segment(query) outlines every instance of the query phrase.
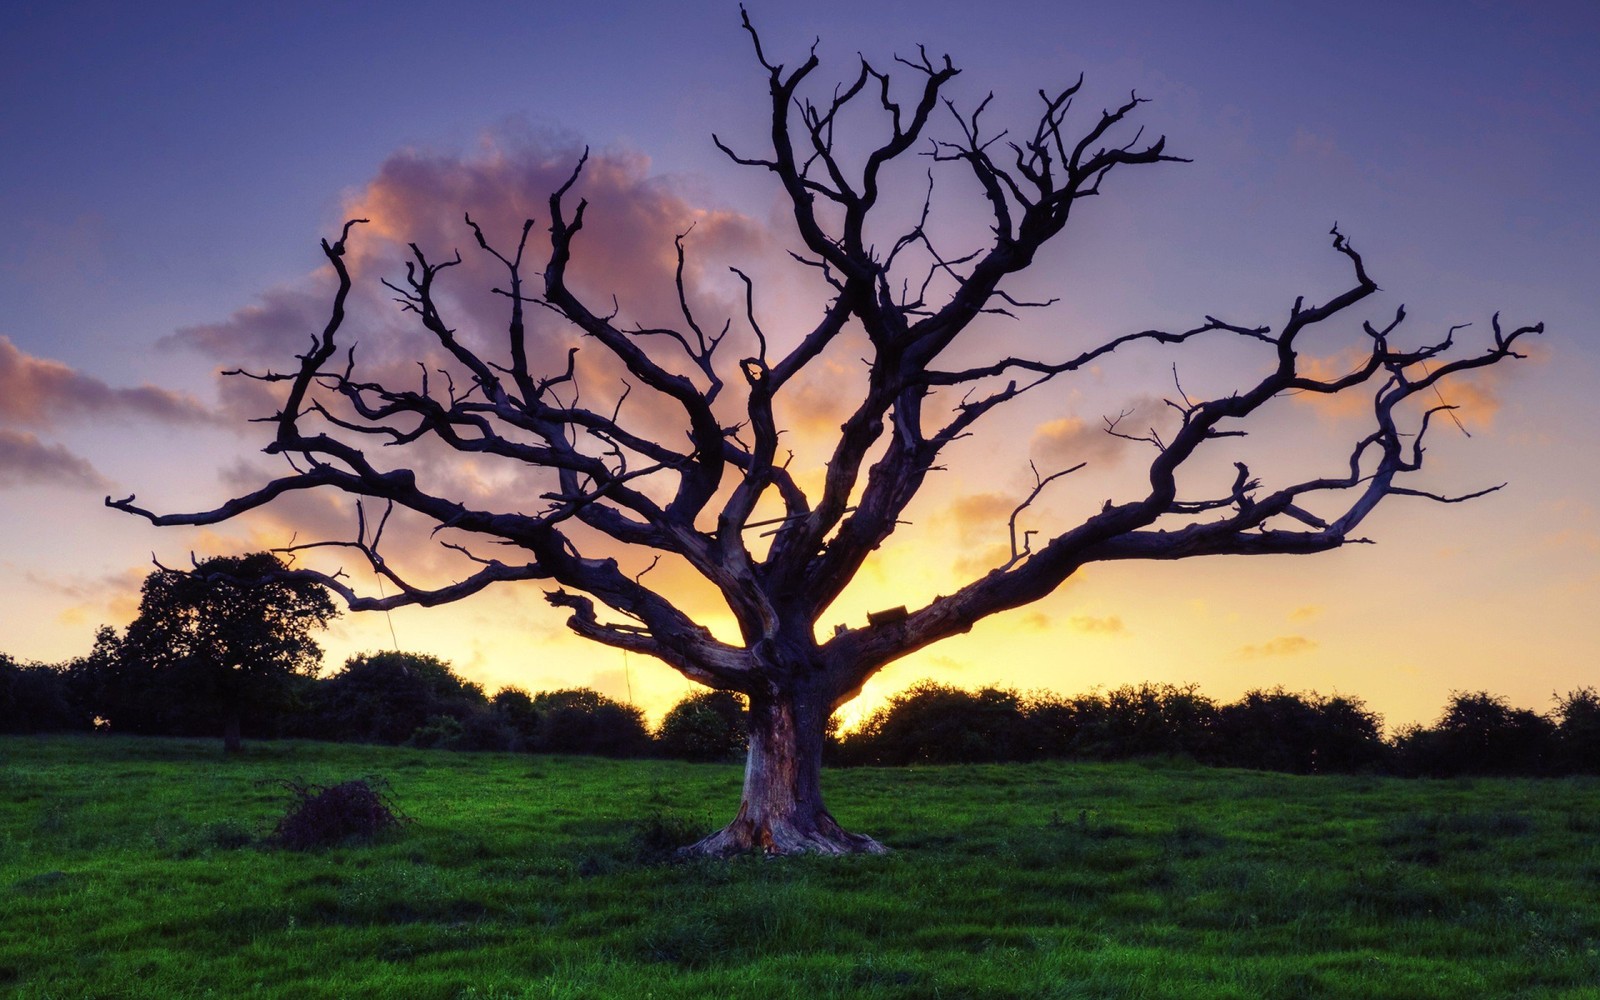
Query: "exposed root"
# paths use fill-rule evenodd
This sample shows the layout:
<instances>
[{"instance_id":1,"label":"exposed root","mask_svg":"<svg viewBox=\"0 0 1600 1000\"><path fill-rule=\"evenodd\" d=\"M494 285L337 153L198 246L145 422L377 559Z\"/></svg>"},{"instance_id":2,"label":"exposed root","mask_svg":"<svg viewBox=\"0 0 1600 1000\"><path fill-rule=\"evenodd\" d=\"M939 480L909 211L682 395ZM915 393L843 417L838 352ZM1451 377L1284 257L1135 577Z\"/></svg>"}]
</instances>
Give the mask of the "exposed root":
<instances>
[{"instance_id":1,"label":"exposed root","mask_svg":"<svg viewBox=\"0 0 1600 1000\"><path fill-rule=\"evenodd\" d=\"M797 822L791 818L757 823L742 815L723 829L679 851L678 856L684 858L706 857L723 858L752 853L774 856L800 854L839 856L854 854L886 854L889 849L871 837L844 831L831 816L825 813L813 822Z\"/></svg>"}]
</instances>

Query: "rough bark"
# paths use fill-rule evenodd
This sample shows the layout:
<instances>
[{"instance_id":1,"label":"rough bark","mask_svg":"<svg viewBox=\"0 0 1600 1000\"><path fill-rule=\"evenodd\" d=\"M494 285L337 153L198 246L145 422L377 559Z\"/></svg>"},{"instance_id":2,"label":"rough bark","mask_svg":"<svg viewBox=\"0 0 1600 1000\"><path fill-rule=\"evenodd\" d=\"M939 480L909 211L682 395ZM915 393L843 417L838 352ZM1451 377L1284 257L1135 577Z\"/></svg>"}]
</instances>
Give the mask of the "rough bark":
<instances>
[{"instance_id":1,"label":"rough bark","mask_svg":"<svg viewBox=\"0 0 1600 1000\"><path fill-rule=\"evenodd\" d=\"M886 848L870 837L845 831L824 806L821 789L821 767L826 725L832 707L825 692L800 687L751 698L749 708L749 748L741 802L735 819L723 829L684 849L683 855L723 857L752 852L775 854L813 853L831 855L884 852Z\"/></svg>"}]
</instances>

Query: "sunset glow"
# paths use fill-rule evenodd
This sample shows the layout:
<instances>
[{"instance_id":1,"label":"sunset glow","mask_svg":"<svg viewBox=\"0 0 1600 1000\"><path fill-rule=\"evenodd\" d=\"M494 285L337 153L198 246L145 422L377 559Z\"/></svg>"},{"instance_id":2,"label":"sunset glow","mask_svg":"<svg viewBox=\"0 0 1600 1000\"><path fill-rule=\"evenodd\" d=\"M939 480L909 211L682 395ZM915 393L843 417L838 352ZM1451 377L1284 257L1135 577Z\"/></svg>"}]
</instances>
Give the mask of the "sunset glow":
<instances>
[{"instance_id":1,"label":"sunset glow","mask_svg":"<svg viewBox=\"0 0 1600 1000\"><path fill-rule=\"evenodd\" d=\"M1308 347L1307 368L1329 376L1351 368L1367 342L1358 321L1386 324L1404 304L1408 345L1439 340L1450 327L1467 355L1491 343L1491 319L1547 326L1527 358L1448 385L1420 485L1452 495L1510 484L1463 505L1393 497L1360 530L1372 542L1314 556L1092 564L1051 596L891 664L841 711L847 727L916 679L1072 693L1139 682L1193 683L1219 701L1262 686L1360 696L1392 726L1433 719L1452 690L1487 690L1542 712L1556 695L1599 682L1600 594L1600 281L1593 164L1600 149L1600 16L1585 4L1365 5L1310 11L1302 5L1002 5L976 24L969 5L828 3L748 5L776 61L801 61L815 38L827 81L853 75L857 50L882 65L922 44L964 68L955 93L969 108L992 90L991 127L1025 127L1038 91L1086 75L1084 115L1139 93L1139 123L1190 159L1114 178L1013 292L1057 304L985 322L981 356L1059 357L1129 331L1190 328L1208 317L1279 327L1299 296L1319 302L1347 287L1349 265L1327 245L1330 225L1348 235L1383 291ZM102 505L108 493L158 511L203 510L269 479L270 387L218 372L286 370L327 319L332 283L317 244L354 216L350 321L365 372L400 385L418 381L419 338L379 279L403 277L409 241L441 259L461 250L446 293L465 336L504 337L507 306L462 214L508 245L528 217L543 234L549 195L592 148L578 193L591 202L573 282L644 326L676 319L673 236L688 232L686 278L700 316L742 321L745 291L729 265L751 274L766 337L791 343L825 305L815 276L786 257L795 243L773 182L716 151L711 132L742 148L761 141L765 82L731 4L625 5L557 10L311 7L293 13L34 11L0 39L6 105L0 112L0 525L0 652L51 663L87 653L98 624L126 625L150 565L354 534L353 503L334 494L299 495L219 529L158 529ZM1128 350L1035 393L954 447L895 535L818 624L820 631L952 591L1008 558L1008 520L1037 474L1087 462L1026 510L1022 525L1052 534L1144 488L1149 446L1105 433L1105 418L1158 427L1174 394L1221 395L1252 384L1265 360L1236 343L1194 341L1177 350ZM324 638L329 669L354 652L393 647L438 655L487 689L591 686L658 716L692 686L666 666L573 637L535 583L513 583L442 608L345 615ZM1279 400L1248 440L1220 443L1185 487L1222 494L1239 454L1266 480L1340 472L1370 417L1370 396ZM833 350L787 394L778 413L799 483L814 486L863 370L849 350ZM538 487L523 471L428 451L381 454L495 510L535 505ZM987 224L981 192L954 172L935 179L934 225L951 246L977 245ZM404 573L438 585L468 571L419 524L397 519L387 556ZM739 633L712 587L666 559L649 579L722 639ZM531 321L540 366L559 371L576 335L545 313ZM374 593L380 582L350 553L307 556ZM919 162L892 198L914 224L927 182ZM590 385L618 384L593 350L577 361ZM637 394L625 403L642 423L659 403ZM629 572L647 571L649 555L616 551Z\"/></svg>"}]
</instances>

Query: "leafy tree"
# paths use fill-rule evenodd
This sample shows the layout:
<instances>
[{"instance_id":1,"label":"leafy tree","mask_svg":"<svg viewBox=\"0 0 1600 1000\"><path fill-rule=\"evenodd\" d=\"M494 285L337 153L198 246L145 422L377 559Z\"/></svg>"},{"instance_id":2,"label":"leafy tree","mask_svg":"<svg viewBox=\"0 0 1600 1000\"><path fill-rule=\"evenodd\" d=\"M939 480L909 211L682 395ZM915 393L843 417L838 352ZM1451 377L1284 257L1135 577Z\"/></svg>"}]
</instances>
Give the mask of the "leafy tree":
<instances>
[{"instance_id":1,"label":"leafy tree","mask_svg":"<svg viewBox=\"0 0 1600 1000\"><path fill-rule=\"evenodd\" d=\"M481 687L458 676L448 662L432 655L395 651L383 651L350 656L340 670L320 683L315 698L315 735L330 739L393 744L404 743L434 720L444 717L459 723L468 715L488 704ZM424 739L430 746L444 738L431 736Z\"/></svg>"},{"instance_id":2,"label":"leafy tree","mask_svg":"<svg viewBox=\"0 0 1600 1000\"><path fill-rule=\"evenodd\" d=\"M142 729L128 721L134 713L126 712L123 707L132 698L149 698L148 692L124 681L121 638L113 627L102 625L96 629L94 644L87 655L73 659L64 666L63 673L69 702L91 728L107 728L113 716L124 719L123 728L130 732L152 732L158 730Z\"/></svg>"},{"instance_id":3,"label":"leafy tree","mask_svg":"<svg viewBox=\"0 0 1600 1000\"><path fill-rule=\"evenodd\" d=\"M470 329L445 286L457 258L415 247L406 275L390 287L434 346L419 365L434 381L400 383L361 363L342 327L352 285L346 250L359 219L322 247L337 285L327 322L289 371L249 375L284 390L267 452L288 458L292 471L210 511L163 515L109 496L107 504L163 525L211 525L306 489L341 492L437 523L443 540L472 560L468 576L436 588L410 581L378 551L384 520L359 513L352 547L395 589L379 597L357 594L346 577L297 568L279 577L325 582L358 610L440 604L506 581L541 580L577 635L658 659L695 681L749 698L750 750L737 818L696 847L701 853L880 850L874 839L842 830L822 802L821 764L829 715L887 663L1052 593L1086 564L1115 560L1319 553L1356 541L1369 513L1391 495L1460 501L1415 486L1438 390L1461 374L1510 360L1537 325L1493 329L1481 352L1454 354L1455 331L1415 342L1401 331L1404 309L1376 321L1354 313L1378 288L1353 244L1335 229L1332 246L1349 284L1320 303L1288 293L1282 324L1241 323L1202 314L1190 328L1064 335L1056 358L1009 356L985 323L1026 308L1017 280L1122 173L1182 159L1133 124L1140 99L1088 116L1073 107L1083 81L1042 94L1037 118L1007 132L990 129L986 101L964 103L951 94L959 69L921 49L886 72L862 57L842 86L814 82L816 48L794 64L775 61L746 17L770 113L755 152L713 138L734 162L770 174L786 201L798 270L822 295L799 331L761 321L775 296L745 276L745 315L712 324L696 316L680 265L676 288L683 321L636 330L620 320L612 299L568 281L590 205L577 195L587 155L548 200L548 248L529 272L530 219L515 246L496 246L469 217L467 231L503 277L504 333ZM1160 427L1136 431L1113 419L1109 430L1148 448L1147 485L1093 506L1083 522L1032 527L1034 501L1082 464L1040 472L1009 518L1010 552L969 583L921 604L834 628L819 619L896 529L954 443L989 425L988 416L1038 387L1099 370L1130 346L1186 352L1220 340L1229 358L1254 351L1236 383L1212 393L1180 385ZM1364 394L1371 424L1309 478L1264 484L1242 460L1228 464L1219 444L1271 421L1287 395ZM845 412L818 468L793 466L781 439L806 372L861 358L860 376L837 394ZM487 510L457 481L417 474L421 463L453 448L477 463L505 463L539 487L516 509ZM699 574L716 590L739 627L737 640L718 638L683 607L680 593L640 572L657 555ZM529 320L554 315L600 363L543 360ZM955 182L985 216L972 228L930 223L934 184ZM1352 347L1350 369L1330 376L1310 359L1324 357ZM893 196L927 180L923 211ZM472 541L495 545L493 559L473 551Z\"/></svg>"},{"instance_id":4,"label":"leafy tree","mask_svg":"<svg viewBox=\"0 0 1600 1000\"><path fill-rule=\"evenodd\" d=\"M0 652L0 733L40 733L85 728L86 722L72 704L69 691L67 674L63 669L43 664L23 664L6 654Z\"/></svg>"},{"instance_id":5,"label":"leafy tree","mask_svg":"<svg viewBox=\"0 0 1600 1000\"><path fill-rule=\"evenodd\" d=\"M651 748L650 734L639 709L630 705L623 705L587 687L539 693L533 697L533 704L539 715L538 734L534 749L548 753L586 754L613 757L638 757L647 755Z\"/></svg>"},{"instance_id":6,"label":"leafy tree","mask_svg":"<svg viewBox=\"0 0 1600 1000\"><path fill-rule=\"evenodd\" d=\"M491 708L501 721L514 735L512 749L521 750L532 749L537 739L540 717L532 697L526 691L516 687L506 687L497 692L490 701Z\"/></svg>"},{"instance_id":7,"label":"leafy tree","mask_svg":"<svg viewBox=\"0 0 1600 1000\"><path fill-rule=\"evenodd\" d=\"M741 754L748 747L746 710L743 698L730 692L713 690L692 693L672 707L663 718L655 737L658 750L666 756L695 761L724 761Z\"/></svg>"},{"instance_id":8,"label":"leafy tree","mask_svg":"<svg viewBox=\"0 0 1600 1000\"><path fill-rule=\"evenodd\" d=\"M138 617L128 628L118 648L122 687L143 688L142 721L221 733L228 752L241 748L241 721L247 710L269 708L285 696L291 676L314 674L321 664L321 649L311 636L340 613L325 588L313 580L287 577L283 562L268 552L236 557L220 556L200 562L191 574L159 568L144 581ZM152 700L166 703L163 708L152 708Z\"/></svg>"}]
</instances>

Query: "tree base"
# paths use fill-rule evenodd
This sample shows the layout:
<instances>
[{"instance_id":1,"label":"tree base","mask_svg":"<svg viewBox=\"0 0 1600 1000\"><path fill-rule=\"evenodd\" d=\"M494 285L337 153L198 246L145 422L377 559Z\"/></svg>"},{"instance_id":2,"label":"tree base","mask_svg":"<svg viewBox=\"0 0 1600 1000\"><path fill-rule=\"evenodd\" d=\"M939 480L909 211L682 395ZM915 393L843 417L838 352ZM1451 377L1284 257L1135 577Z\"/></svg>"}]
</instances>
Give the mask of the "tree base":
<instances>
[{"instance_id":1,"label":"tree base","mask_svg":"<svg viewBox=\"0 0 1600 1000\"><path fill-rule=\"evenodd\" d=\"M844 831L832 817L825 814L819 821L805 823L785 820L756 823L742 816L723 829L676 852L679 858L725 858L754 853L770 856L809 854L836 856L855 854L887 854L889 849L871 837Z\"/></svg>"}]
</instances>

